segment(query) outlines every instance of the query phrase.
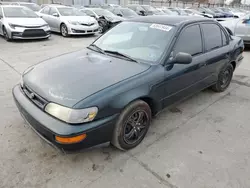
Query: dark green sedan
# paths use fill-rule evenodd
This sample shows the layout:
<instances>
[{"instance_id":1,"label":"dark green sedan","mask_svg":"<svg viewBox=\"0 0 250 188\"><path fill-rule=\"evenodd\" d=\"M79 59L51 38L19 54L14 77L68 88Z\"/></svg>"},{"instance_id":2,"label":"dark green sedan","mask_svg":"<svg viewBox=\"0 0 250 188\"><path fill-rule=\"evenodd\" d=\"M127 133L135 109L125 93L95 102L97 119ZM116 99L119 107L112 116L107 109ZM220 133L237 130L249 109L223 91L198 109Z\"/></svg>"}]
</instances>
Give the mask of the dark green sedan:
<instances>
[{"instance_id":1,"label":"dark green sedan","mask_svg":"<svg viewBox=\"0 0 250 188\"><path fill-rule=\"evenodd\" d=\"M21 114L37 134L51 144L64 151L71 151L89 147L109 142L121 150L126 150L136 147L145 137L153 117L164 108L210 86L215 92L222 92L227 89L230 83L235 69L242 59L242 54L244 47L242 39L230 35L218 22L204 18L173 16L149 16L135 18L119 24L100 37L88 47L79 51L57 57L38 64L29 68L23 73L21 83L13 87L13 96Z\"/></svg>"}]
</instances>

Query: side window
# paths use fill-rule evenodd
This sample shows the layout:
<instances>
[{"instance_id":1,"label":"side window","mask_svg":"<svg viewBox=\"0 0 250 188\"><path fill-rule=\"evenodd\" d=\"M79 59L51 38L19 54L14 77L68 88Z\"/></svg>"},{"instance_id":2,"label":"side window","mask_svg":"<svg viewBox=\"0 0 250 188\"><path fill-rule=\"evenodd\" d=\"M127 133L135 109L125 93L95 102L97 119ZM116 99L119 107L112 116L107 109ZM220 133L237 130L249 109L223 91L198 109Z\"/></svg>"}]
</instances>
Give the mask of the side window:
<instances>
[{"instance_id":1,"label":"side window","mask_svg":"<svg viewBox=\"0 0 250 188\"><path fill-rule=\"evenodd\" d=\"M50 9L51 8L47 6L47 7L44 8L41 12L44 14L49 14Z\"/></svg>"},{"instance_id":2,"label":"side window","mask_svg":"<svg viewBox=\"0 0 250 188\"><path fill-rule=\"evenodd\" d=\"M192 25L194 26L190 26L184 29L177 40L177 41L174 48L174 55L175 55L180 52L183 52L188 53L193 56L203 53L201 33L199 25Z\"/></svg>"},{"instance_id":3,"label":"side window","mask_svg":"<svg viewBox=\"0 0 250 188\"><path fill-rule=\"evenodd\" d=\"M227 38L224 31L222 30L221 29L222 40L222 44L223 46L227 45Z\"/></svg>"},{"instance_id":4,"label":"side window","mask_svg":"<svg viewBox=\"0 0 250 188\"><path fill-rule=\"evenodd\" d=\"M83 10L84 12L85 13L89 16L95 17L95 15L92 11L88 10Z\"/></svg>"},{"instance_id":5,"label":"side window","mask_svg":"<svg viewBox=\"0 0 250 188\"><path fill-rule=\"evenodd\" d=\"M210 51L214 49L218 48L222 46L222 43L221 30L219 26L215 24L202 24L203 34L204 32L205 47L206 51Z\"/></svg>"},{"instance_id":6,"label":"side window","mask_svg":"<svg viewBox=\"0 0 250 188\"><path fill-rule=\"evenodd\" d=\"M50 8L49 14L52 15L55 13L58 13L56 9L57 8L51 7L53 8Z\"/></svg>"}]
</instances>

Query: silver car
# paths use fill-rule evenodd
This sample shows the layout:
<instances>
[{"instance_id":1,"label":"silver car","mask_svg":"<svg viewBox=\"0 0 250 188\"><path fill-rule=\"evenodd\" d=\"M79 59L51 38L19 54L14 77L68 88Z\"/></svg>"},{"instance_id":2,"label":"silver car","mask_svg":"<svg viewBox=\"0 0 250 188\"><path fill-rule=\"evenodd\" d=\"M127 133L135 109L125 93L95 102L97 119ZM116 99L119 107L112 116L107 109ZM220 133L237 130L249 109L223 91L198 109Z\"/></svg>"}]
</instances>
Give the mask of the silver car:
<instances>
[{"instance_id":1,"label":"silver car","mask_svg":"<svg viewBox=\"0 0 250 188\"><path fill-rule=\"evenodd\" d=\"M0 5L0 35L3 35L6 40L8 41L12 39L36 39L49 38L50 36L50 28L48 24L42 19L38 17L38 15L28 8L22 6L8 5Z\"/></svg>"},{"instance_id":2,"label":"silver car","mask_svg":"<svg viewBox=\"0 0 250 188\"><path fill-rule=\"evenodd\" d=\"M250 13L243 18L231 19L226 21L222 21L220 22L223 26L227 28L227 29L230 33L231 34L242 38L245 44L250 44Z\"/></svg>"},{"instance_id":3,"label":"silver car","mask_svg":"<svg viewBox=\"0 0 250 188\"><path fill-rule=\"evenodd\" d=\"M52 31L57 32L61 32L62 36L67 37L69 35L78 35L91 34L95 34L99 32L99 26L97 21L93 18L89 16L75 8L61 5L50 5L45 7L38 13L40 17L44 19L49 25L50 26Z\"/></svg>"}]
</instances>

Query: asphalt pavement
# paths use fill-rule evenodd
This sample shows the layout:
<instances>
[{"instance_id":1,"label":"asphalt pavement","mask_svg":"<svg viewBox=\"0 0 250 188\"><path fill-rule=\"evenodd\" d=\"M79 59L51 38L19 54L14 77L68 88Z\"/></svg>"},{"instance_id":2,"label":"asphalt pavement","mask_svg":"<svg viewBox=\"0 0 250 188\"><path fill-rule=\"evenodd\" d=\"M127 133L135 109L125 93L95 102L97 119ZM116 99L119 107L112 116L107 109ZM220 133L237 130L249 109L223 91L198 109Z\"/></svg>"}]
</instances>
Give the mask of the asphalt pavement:
<instances>
[{"instance_id":1,"label":"asphalt pavement","mask_svg":"<svg viewBox=\"0 0 250 188\"><path fill-rule=\"evenodd\" d=\"M250 182L250 115L250 50L245 50L243 62L235 72L234 77L229 89L223 93L215 93L208 89L186 100L175 106L165 110L155 118L144 141L136 148L127 152L122 152L110 146L99 147L72 154L64 154L49 146L34 133L24 121L20 115L13 101L11 91L12 87L19 82L21 73L28 67L44 60L84 48L96 38L92 37L76 37L64 38L58 35L52 35L51 39L47 40L35 41L6 42L0 37L0 114L1 119L0 130L0 187L7 188L17 187L22 188L45 188L66 188L79 187L94 188L105 187L110 188L114 187L125 188L209 188L250 188Z\"/></svg>"}]
</instances>

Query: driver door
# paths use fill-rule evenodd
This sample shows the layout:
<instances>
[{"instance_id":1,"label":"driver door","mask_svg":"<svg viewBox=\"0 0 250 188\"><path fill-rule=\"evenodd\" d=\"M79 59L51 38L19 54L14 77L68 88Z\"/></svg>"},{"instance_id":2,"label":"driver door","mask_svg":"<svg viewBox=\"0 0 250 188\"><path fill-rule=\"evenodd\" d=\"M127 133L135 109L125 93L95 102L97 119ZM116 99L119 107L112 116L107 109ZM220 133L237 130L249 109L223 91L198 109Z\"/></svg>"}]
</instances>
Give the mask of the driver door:
<instances>
[{"instance_id":1,"label":"driver door","mask_svg":"<svg viewBox=\"0 0 250 188\"><path fill-rule=\"evenodd\" d=\"M201 90L206 87L205 80L209 73L206 69L206 62L207 58L204 52L203 42L199 23L194 25L190 25L183 29L178 38L171 53L170 58L175 56L177 53L182 52L192 55L192 62L189 64L179 64L169 65L166 62L165 69L165 79L164 83L165 93L165 97L163 101L163 106L168 106L175 102L176 102L196 92Z\"/></svg>"},{"instance_id":2,"label":"driver door","mask_svg":"<svg viewBox=\"0 0 250 188\"><path fill-rule=\"evenodd\" d=\"M53 31L60 32L60 25L61 23L59 14L56 8L52 7L51 6L48 17L48 22L50 26ZM59 16L54 16L53 14L57 14Z\"/></svg>"}]
</instances>

